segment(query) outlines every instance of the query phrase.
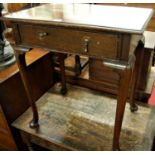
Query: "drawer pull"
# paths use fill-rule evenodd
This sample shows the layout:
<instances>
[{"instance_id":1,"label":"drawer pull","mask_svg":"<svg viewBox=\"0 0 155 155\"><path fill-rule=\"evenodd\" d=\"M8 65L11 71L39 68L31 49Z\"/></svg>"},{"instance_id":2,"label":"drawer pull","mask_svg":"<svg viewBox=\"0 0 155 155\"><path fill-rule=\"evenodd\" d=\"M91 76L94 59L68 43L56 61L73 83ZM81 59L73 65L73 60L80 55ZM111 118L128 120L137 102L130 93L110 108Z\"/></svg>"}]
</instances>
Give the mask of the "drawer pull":
<instances>
[{"instance_id":1,"label":"drawer pull","mask_svg":"<svg viewBox=\"0 0 155 155\"><path fill-rule=\"evenodd\" d=\"M89 39L90 41L89 37L85 37L87 38L84 38L84 52L87 53L88 53L88 48L89 50L88 46L89 48Z\"/></svg>"},{"instance_id":2,"label":"drawer pull","mask_svg":"<svg viewBox=\"0 0 155 155\"><path fill-rule=\"evenodd\" d=\"M44 37L48 35L48 33L46 32L40 32L38 33L39 39L43 39Z\"/></svg>"}]
</instances>

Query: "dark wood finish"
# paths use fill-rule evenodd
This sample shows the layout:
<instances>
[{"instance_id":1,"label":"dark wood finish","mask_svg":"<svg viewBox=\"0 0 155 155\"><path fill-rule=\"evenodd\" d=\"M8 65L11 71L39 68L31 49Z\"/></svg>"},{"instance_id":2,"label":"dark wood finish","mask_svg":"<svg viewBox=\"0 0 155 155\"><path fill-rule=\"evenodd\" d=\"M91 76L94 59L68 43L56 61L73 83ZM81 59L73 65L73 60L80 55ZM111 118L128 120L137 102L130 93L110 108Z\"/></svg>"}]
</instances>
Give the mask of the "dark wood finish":
<instances>
[{"instance_id":1,"label":"dark wood finish","mask_svg":"<svg viewBox=\"0 0 155 155\"><path fill-rule=\"evenodd\" d=\"M120 77L119 80L118 92L117 103L116 113L115 120L114 132L113 143L113 150L120 150L119 141L121 129L124 113L126 103L128 95L129 87L131 82L132 72L134 68L135 62L135 56L133 53L131 56L130 54L129 61L126 63L123 62L125 61L114 61L114 60L111 62L103 62L104 65L112 68L118 73ZM123 96L122 94L123 92Z\"/></svg>"},{"instance_id":2,"label":"dark wood finish","mask_svg":"<svg viewBox=\"0 0 155 155\"><path fill-rule=\"evenodd\" d=\"M28 46L32 47L36 46L45 47L46 45L46 48L55 50L69 53L74 54L78 53L79 54L90 56L98 56L102 57L105 53L107 58L116 58L119 39L117 34L113 34L104 32L100 33L96 33L83 31L80 31L76 29L63 28L59 27L43 26L45 27L35 25L27 24L20 24L19 27L20 40L19 44L23 46ZM91 43L89 46L88 51L85 51L85 39L88 38ZM48 34L40 38L39 34L42 34L40 33L44 33ZM29 33L30 34L32 35L30 37Z\"/></svg>"},{"instance_id":3,"label":"dark wood finish","mask_svg":"<svg viewBox=\"0 0 155 155\"><path fill-rule=\"evenodd\" d=\"M25 149L20 138L20 134L16 131L10 126L12 122L20 116L29 106L28 100L25 91L19 72L19 70L16 63L8 68L4 70L0 71L0 104L1 110L0 123L0 150L10 150ZM50 54L46 51L39 49L34 49L26 54L26 62L28 66L28 67L27 71L31 81L32 85L32 95L35 101L46 91L50 88L53 83L53 78L52 73L53 71L51 63L51 58ZM43 84L39 82L43 80L41 79L45 79L44 80Z\"/></svg>"},{"instance_id":4,"label":"dark wood finish","mask_svg":"<svg viewBox=\"0 0 155 155\"><path fill-rule=\"evenodd\" d=\"M7 123L7 121L4 114L2 109L0 104L0 142L1 140L0 145L0 150L17 150L17 147L12 135L12 133L11 133Z\"/></svg>"},{"instance_id":5,"label":"dark wood finish","mask_svg":"<svg viewBox=\"0 0 155 155\"><path fill-rule=\"evenodd\" d=\"M146 31L144 34L145 40L144 43L140 49L138 47L135 51L136 61L136 65L135 65L138 70L135 77L136 77L137 83L136 81L136 86L134 86L136 90L134 91L135 95L134 95L137 100L141 100L143 99L142 96L145 95L146 85L147 87L148 76L150 72L152 59L153 57L153 51L155 42L152 40L155 40L154 37L154 32L150 32ZM93 83L93 80L95 85L95 81L99 82L100 80L103 87L101 90L100 88L100 90L108 92L108 93L117 94L118 82L119 78L117 74L111 69L107 68L109 67L104 66L101 60L90 58L89 61L89 79L92 80ZM133 94L131 91L131 96L133 96ZM147 34L146 36L145 34L146 32ZM132 99L134 98L132 97L131 97ZM106 87L108 88L103 88Z\"/></svg>"},{"instance_id":6,"label":"dark wood finish","mask_svg":"<svg viewBox=\"0 0 155 155\"><path fill-rule=\"evenodd\" d=\"M65 55L60 53L58 54L60 66L61 76L61 83L62 87L61 90L61 94L65 95L67 92L66 81L65 74L65 70L64 57Z\"/></svg>"},{"instance_id":7,"label":"dark wood finish","mask_svg":"<svg viewBox=\"0 0 155 155\"><path fill-rule=\"evenodd\" d=\"M31 127L38 127L38 113L33 99L31 93L31 85L26 69L27 69L25 61L25 48L41 47L56 52L68 53L80 55L84 55L95 58L103 59L103 64L113 69L118 73L120 77L118 95L116 114L115 125L114 129L113 150L119 150L119 140L123 117L126 100L128 95L128 91L132 72L134 65L134 50L137 46L138 42L141 38L141 34L143 33L152 14L152 9L136 9L132 8L130 9L120 7L99 6L86 4L56 5L53 4L43 5L43 6L32 9L11 14L12 15L7 15L2 19L11 21L14 26L14 30L16 34L16 45L15 50L17 61L28 98L30 104L31 104L33 115L33 124L30 124ZM80 20L77 12L73 11L80 9L80 13L83 7L88 8L87 13L89 13L91 18L82 14L80 14ZM123 14L128 14L130 18L122 20L119 13L122 8ZM61 64L62 72L63 86L65 85L64 70L64 63ZM134 36L131 34L138 34L136 42L132 43ZM100 20L96 20L100 14L106 15ZM22 19L26 16L21 16L22 13L26 13L27 15L26 19ZM141 22L135 23L138 21L139 17L143 17ZM107 18L109 14L107 13L113 13L113 16L109 16L112 18ZM42 16L38 16L41 12ZM113 21L110 24L109 21L109 20ZM130 14L127 13L130 10ZM113 22L114 19L117 22ZM73 10L69 8L74 8ZM107 10L108 12L104 12Z\"/></svg>"},{"instance_id":8,"label":"dark wood finish","mask_svg":"<svg viewBox=\"0 0 155 155\"><path fill-rule=\"evenodd\" d=\"M106 66L105 67L102 60L101 60L90 58L89 61L89 79L92 80L96 81L107 82L108 85L108 83L112 85L114 86L112 87L115 87L116 90L114 91L118 91L117 90L119 79L119 75L112 69ZM113 90L113 88L111 89Z\"/></svg>"},{"instance_id":9,"label":"dark wood finish","mask_svg":"<svg viewBox=\"0 0 155 155\"><path fill-rule=\"evenodd\" d=\"M115 122L116 126L115 124L114 129L113 146L113 150L120 150L119 141L121 129L122 122L123 120L125 105L128 95L129 86L130 84L132 71L132 67L130 66L131 64L128 66L126 66L125 71L121 72L120 74L120 78L118 94L117 104L116 113ZM122 92L124 92L123 96L122 93ZM135 61L134 59L133 61ZM123 102L124 104L122 104ZM121 125L119 125L120 123Z\"/></svg>"},{"instance_id":10,"label":"dark wood finish","mask_svg":"<svg viewBox=\"0 0 155 155\"><path fill-rule=\"evenodd\" d=\"M64 54L64 60L63 60L65 64L65 70L70 71L74 73L75 73L76 76L79 76L84 68L88 65L88 58L86 57L81 57L78 55L76 55ZM53 52L52 57L53 64L56 68L57 66L57 69L60 69L60 63L58 59L59 56L58 55L60 54L54 53Z\"/></svg>"},{"instance_id":11,"label":"dark wood finish","mask_svg":"<svg viewBox=\"0 0 155 155\"><path fill-rule=\"evenodd\" d=\"M19 73L21 73L21 76L23 80L24 87L25 87L28 100L29 104L31 105L33 113L33 119L31 123L30 122L30 127L37 127L38 125L38 115L37 110L35 104L33 104L34 101L31 95L32 95L32 84L28 82L30 81L28 76L26 72L27 68L26 69L26 65L27 67L25 57L26 52L21 54L18 54L18 50L19 52L22 50L15 49L16 60L19 68L19 70L23 70L24 71ZM25 50L29 51L28 50L28 49L23 49Z\"/></svg>"},{"instance_id":12,"label":"dark wood finish","mask_svg":"<svg viewBox=\"0 0 155 155\"><path fill-rule=\"evenodd\" d=\"M82 72L87 66L89 61L88 62L88 57L81 56L77 55L70 55L65 61L65 69L69 71L73 71L71 72L75 73L75 76L80 76Z\"/></svg>"},{"instance_id":13,"label":"dark wood finish","mask_svg":"<svg viewBox=\"0 0 155 155\"><path fill-rule=\"evenodd\" d=\"M82 70L82 67L80 61L80 56L79 55L75 55L75 72L76 76L80 75Z\"/></svg>"},{"instance_id":14,"label":"dark wood finish","mask_svg":"<svg viewBox=\"0 0 155 155\"><path fill-rule=\"evenodd\" d=\"M143 44L141 40L135 52L135 58L137 61L135 62L135 66L133 72L132 80L130 88L131 93L130 96L130 106L131 104L130 108L132 112L133 110L133 112L138 110L138 108L136 104L134 102L135 97L136 93L137 82L139 81L139 77L141 69L142 69L141 67L143 58L144 48L144 42Z\"/></svg>"},{"instance_id":15,"label":"dark wood finish","mask_svg":"<svg viewBox=\"0 0 155 155\"><path fill-rule=\"evenodd\" d=\"M16 119L19 115L25 111L20 111L20 108L14 109L16 111L12 111L13 108L18 106L23 105L23 109L25 109L29 106L28 103L25 93L25 91L20 78L19 71L19 70L16 63L8 68L0 72L0 92L1 104L5 113L7 113L6 117L8 122L10 123ZM28 70L27 70L31 80L31 83L33 83L33 88L32 88L34 99L35 100L37 100L52 84L53 79L52 75L53 74L48 72L52 72L52 70L50 56L47 51L44 51L40 49L34 49L34 50L27 53L26 56L26 62L28 66ZM39 84L42 79L43 78L45 79L44 83ZM16 93L14 93L16 89L16 87L19 88ZM16 99L17 101L12 100L12 98ZM23 98L25 98L24 103L23 102ZM8 97L8 94L12 96ZM18 93L19 94L21 95L19 97ZM7 109L7 105L8 103L8 107ZM20 114L16 114L19 112ZM48 75L46 76L43 75Z\"/></svg>"}]
</instances>

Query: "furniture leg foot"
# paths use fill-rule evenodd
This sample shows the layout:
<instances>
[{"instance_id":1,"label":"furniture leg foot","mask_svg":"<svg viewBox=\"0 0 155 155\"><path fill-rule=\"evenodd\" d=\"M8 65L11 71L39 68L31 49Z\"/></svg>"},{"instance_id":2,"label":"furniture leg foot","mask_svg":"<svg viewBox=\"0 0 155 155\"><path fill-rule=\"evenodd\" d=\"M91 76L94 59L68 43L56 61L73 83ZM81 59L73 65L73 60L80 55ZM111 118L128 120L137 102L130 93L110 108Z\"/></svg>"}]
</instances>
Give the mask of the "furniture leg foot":
<instances>
[{"instance_id":1,"label":"furniture leg foot","mask_svg":"<svg viewBox=\"0 0 155 155\"><path fill-rule=\"evenodd\" d=\"M32 120L29 124L30 128L38 128L39 126L39 125L38 121L36 121Z\"/></svg>"},{"instance_id":2,"label":"furniture leg foot","mask_svg":"<svg viewBox=\"0 0 155 155\"><path fill-rule=\"evenodd\" d=\"M120 147L118 145L117 147L113 147L113 151L121 151Z\"/></svg>"},{"instance_id":3,"label":"furniture leg foot","mask_svg":"<svg viewBox=\"0 0 155 155\"><path fill-rule=\"evenodd\" d=\"M130 111L133 112L137 111L138 110L138 106L135 104L131 105L130 106Z\"/></svg>"},{"instance_id":4,"label":"furniture leg foot","mask_svg":"<svg viewBox=\"0 0 155 155\"><path fill-rule=\"evenodd\" d=\"M67 91L67 88L61 88L61 93L62 95L66 95Z\"/></svg>"},{"instance_id":5,"label":"furniture leg foot","mask_svg":"<svg viewBox=\"0 0 155 155\"><path fill-rule=\"evenodd\" d=\"M144 45L142 41L140 41L136 49L135 53L136 57L135 58L135 62L133 71L132 76L131 86L130 99L130 111L133 112L137 111L138 109L138 107L135 102L135 96L137 87L137 83L139 76L141 62L143 59L143 55L140 53L144 53Z\"/></svg>"}]
</instances>

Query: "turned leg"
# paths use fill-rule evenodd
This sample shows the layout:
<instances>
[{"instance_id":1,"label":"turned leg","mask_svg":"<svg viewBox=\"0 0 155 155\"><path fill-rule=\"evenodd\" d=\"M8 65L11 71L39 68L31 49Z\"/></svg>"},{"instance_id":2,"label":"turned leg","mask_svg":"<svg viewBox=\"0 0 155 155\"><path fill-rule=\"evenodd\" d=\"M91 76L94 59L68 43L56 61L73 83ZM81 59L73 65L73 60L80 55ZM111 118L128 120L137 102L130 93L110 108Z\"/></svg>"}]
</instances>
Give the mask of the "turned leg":
<instances>
[{"instance_id":1,"label":"turned leg","mask_svg":"<svg viewBox=\"0 0 155 155\"><path fill-rule=\"evenodd\" d=\"M16 47L15 51L16 61L18 65L20 73L24 86L28 100L29 104L30 104L32 109L33 115L32 121L30 122L30 126L31 128L35 128L39 126L38 121L38 113L37 108L34 101L33 102L32 94L32 90L30 82L28 76L27 68L26 64L25 55L27 49L17 49Z\"/></svg>"},{"instance_id":2,"label":"turned leg","mask_svg":"<svg viewBox=\"0 0 155 155\"><path fill-rule=\"evenodd\" d=\"M137 82L139 77L138 77L140 70L141 63L144 63L140 60L143 60L144 44L140 41L136 49L135 53L136 59L133 72L131 84L130 93L130 108L131 112L137 111L138 109L138 107L135 102L135 97L137 85Z\"/></svg>"},{"instance_id":3,"label":"turned leg","mask_svg":"<svg viewBox=\"0 0 155 155\"><path fill-rule=\"evenodd\" d=\"M61 82L62 86L61 90L61 94L65 95L67 92L66 82L65 69L64 58L64 54L58 54L59 58L60 67L61 75Z\"/></svg>"},{"instance_id":4,"label":"turned leg","mask_svg":"<svg viewBox=\"0 0 155 155\"><path fill-rule=\"evenodd\" d=\"M81 73L81 69L80 56L79 55L75 55L75 72L76 76L80 75Z\"/></svg>"},{"instance_id":5,"label":"turned leg","mask_svg":"<svg viewBox=\"0 0 155 155\"><path fill-rule=\"evenodd\" d=\"M119 143L120 134L121 130L122 124L125 108L126 103L128 95L130 82L131 78L131 74L132 70L130 69L125 69L125 70L120 72L120 80L118 93L117 104L115 120L114 132L113 143L113 150L120 150Z\"/></svg>"}]
</instances>

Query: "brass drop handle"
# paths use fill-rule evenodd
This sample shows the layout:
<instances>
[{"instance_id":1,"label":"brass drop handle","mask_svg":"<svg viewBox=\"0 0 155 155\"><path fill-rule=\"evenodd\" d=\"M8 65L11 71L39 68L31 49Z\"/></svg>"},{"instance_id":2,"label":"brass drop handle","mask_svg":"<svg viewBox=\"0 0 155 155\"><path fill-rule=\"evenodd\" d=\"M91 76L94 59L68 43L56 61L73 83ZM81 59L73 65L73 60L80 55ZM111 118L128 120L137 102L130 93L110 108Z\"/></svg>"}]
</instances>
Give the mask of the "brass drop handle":
<instances>
[{"instance_id":1,"label":"brass drop handle","mask_svg":"<svg viewBox=\"0 0 155 155\"><path fill-rule=\"evenodd\" d=\"M46 32L40 32L38 33L39 39L41 39L48 35L48 33Z\"/></svg>"},{"instance_id":2,"label":"brass drop handle","mask_svg":"<svg viewBox=\"0 0 155 155\"><path fill-rule=\"evenodd\" d=\"M84 40L84 52L87 53L88 53L89 49L89 44L90 38L89 37L85 37Z\"/></svg>"}]
</instances>

